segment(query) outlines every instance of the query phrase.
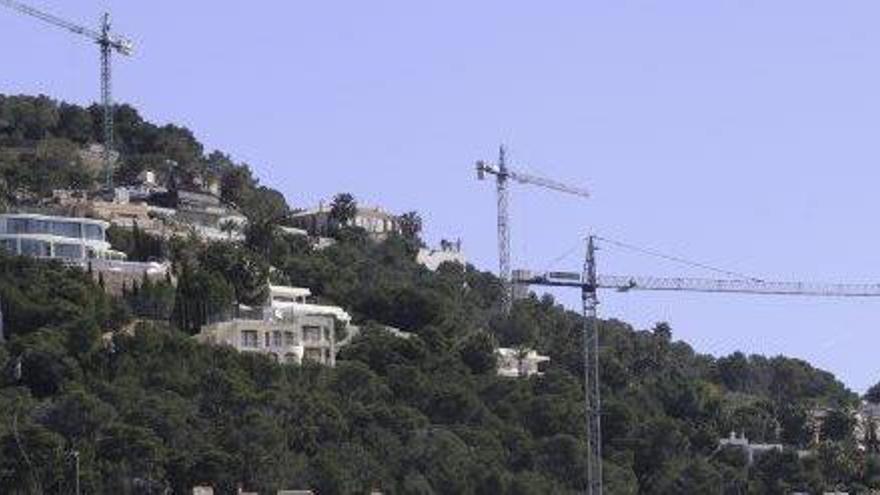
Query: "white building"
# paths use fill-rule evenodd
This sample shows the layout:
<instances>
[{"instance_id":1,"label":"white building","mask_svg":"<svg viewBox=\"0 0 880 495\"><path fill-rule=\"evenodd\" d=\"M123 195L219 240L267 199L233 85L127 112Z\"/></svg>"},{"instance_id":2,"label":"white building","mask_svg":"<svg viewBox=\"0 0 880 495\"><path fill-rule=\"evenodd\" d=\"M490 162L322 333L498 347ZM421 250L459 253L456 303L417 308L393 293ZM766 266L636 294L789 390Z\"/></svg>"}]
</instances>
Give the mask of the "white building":
<instances>
[{"instance_id":1,"label":"white building","mask_svg":"<svg viewBox=\"0 0 880 495\"><path fill-rule=\"evenodd\" d=\"M400 233L400 226L398 217L378 207L363 207L359 206L353 218L346 225L360 227L374 238L383 239L392 233ZM330 217L331 207L321 202L318 207L294 213L289 217L294 226L307 231L313 236L327 236L332 233L333 221Z\"/></svg>"},{"instance_id":2,"label":"white building","mask_svg":"<svg viewBox=\"0 0 880 495\"><path fill-rule=\"evenodd\" d=\"M165 278L171 266L166 262L147 262L125 261L125 253L113 250L106 238L106 230L109 226L108 222L89 218L53 216L21 213L0 214L0 249L13 254L49 259L58 259L67 264L90 270L96 278L103 279L107 292L120 294L123 286L141 280L145 276L154 281Z\"/></svg>"},{"instance_id":3,"label":"white building","mask_svg":"<svg viewBox=\"0 0 880 495\"><path fill-rule=\"evenodd\" d=\"M242 352L257 352L269 355L279 362L300 364L305 360L334 367L337 348L336 331L345 330L350 326L351 318L343 309L335 306L313 304L306 302L311 293L309 289L283 286L270 286L271 304L261 308L242 308L238 317L227 321L206 325L196 337L198 341L211 344L228 345Z\"/></svg>"},{"instance_id":4,"label":"white building","mask_svg":"<svg viewBox=\"0 0 880 495\"><path fill-rule=\"evenodd\" d=\"M449 262L461 264L462 266L466 265L466 259L461 250L461 241L459 240L452 242L442 239L439 249L420 248L416 260L420 264L432 271L436 271L439 266L445 262Z\"/></svg>"},{"instance_id":5,"label":"white building","mask_svg":"<svg viewBox=\"0 0 880 495\"><path fill-rule=\"evenodd\" d=\"M748 465L752 465L756 457L771 451L783 451L783 444L750 443L743 433L743 435L737 436L735 432L731 432L729 437L720 439L718 449L729 447L736 448L742 450L746 457Z\"/></svg>"},{"instance_id":6,"label":"white building","mask_svg":"<svg viewBox=\"0 0 880 495\"><path fill-rule=\"evenodd\" d=\"M526 377L534 375L542 375L543 373L541 364L551 361L549 356L540 355L533 349L498 348L496 352L497 356L497 374L506 377Z\"/></svg>"},{"instance_id":7,"label":"white building","mask_svg":"<svg viewBox=\"0 0 880 495\"><path fill-rule=\"evenodd\" d=\"M109 242L106 241L106 230L110 224L104 221L86 218L52 216L23 213L0 214L0 247L10 253L45 258L59 258L67 260L88 260L92 259L121 260L125 258L124 253L112 250Z\"/></svg>"}]
</instances>

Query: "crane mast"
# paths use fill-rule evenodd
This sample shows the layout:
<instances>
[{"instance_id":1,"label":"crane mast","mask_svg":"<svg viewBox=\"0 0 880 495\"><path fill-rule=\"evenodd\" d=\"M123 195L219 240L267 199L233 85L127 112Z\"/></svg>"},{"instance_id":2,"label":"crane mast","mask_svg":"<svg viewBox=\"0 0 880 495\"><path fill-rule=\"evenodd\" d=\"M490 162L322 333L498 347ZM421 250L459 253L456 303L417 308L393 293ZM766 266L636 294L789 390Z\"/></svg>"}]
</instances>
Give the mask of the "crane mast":
<instances>
[{"instance_id":1,"label":"crane mast","mask_svg":"<svg viewBox=\"0 0 880 495\"><path fill-rule=\"evenodd\" d=\"M606 275L597 274L595 236L588 236L585 260L582 272L558 271L535 273L519 270L513 284L577 288L581 290L584 320L583 337L585 408L587 432L587 495L603 495L603 482L601 440L601 408L599 362L599 337L597 309L599 304L598 291L602 289L611 289L619 292L640 291L679 291L712 293L855 298L880 298L880 284L817 283L768 281L754 278L742 279L717 279L707 278Z\"/></svg>"},{"instance_id":2,"label":"crane mast","mask_svg":"<svg viewBox=\"0 0 880 495\"><path fill-rule=\"evenodd\" d=\"M91 39L98 44L100 53L101 77L101 102L103 109L103 133L104 145L103 154L105 187L112 190L112 155L114 134L113 129L113 107L111 77L111 56L113 51L129 56L133 51L133 44L125 38L111 33L109 12L103 14L99 31L84 27L14 0L0 0L0 4L22 13Z\"/></svg>"},{"instance_id":3,"label":"crane mast","mask_svg":"<svg viewBox=\"0 0 880 495\"><path fill-rule=\"evenodd\" d=\"M497 219L499 266L499 275L502 285L501 307L504 314L509 314L513 298L510 259L510 226L508 181L512 180L521 184L529 184L556 191L589 198L589 194L586 190L549 179L519 172L512 170L507 166L505 149L503 145L499 147L498 163L493 165L481 160L475 163L478 179L483 180L488 175L494 175L496 182L497 204Z\"/></svg>"}]
</instances>

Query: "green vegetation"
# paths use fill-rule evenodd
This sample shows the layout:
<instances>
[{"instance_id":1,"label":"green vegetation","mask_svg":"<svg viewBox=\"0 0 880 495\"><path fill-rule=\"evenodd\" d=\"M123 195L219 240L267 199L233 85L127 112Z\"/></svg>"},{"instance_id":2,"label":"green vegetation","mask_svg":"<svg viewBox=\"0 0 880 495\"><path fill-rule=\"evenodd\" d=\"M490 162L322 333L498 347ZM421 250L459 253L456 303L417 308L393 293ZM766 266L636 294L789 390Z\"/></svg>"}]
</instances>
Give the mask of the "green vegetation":
<instances>
[{"instance_id":1,"label":"green vegetation","mask_svg":"<svg viewBox=\"0 0 880 495\"><path fill-rule=\"evenodd\" d=\"M232 493L239 482L248 490L310 487L324 494L366 493L372 486L390 494L519 494L576 493L585 485L581 317L546 296L517 301L509 318L498 316L499 283L492 274L449 263L432 273L414 262L421 222L415 212L407 218L406 234L375 243L359 228L339 227L334 246L315 251L306 239L280 232L274 212L257 212L241 243L208 244L193 238L164 242L137 231L114 233L113 243L134 257L146 259L159 253L172 259L175 281L141 281L117 299L107 296L89 274L52 263L0 255L0 291L8 341L0 347L0 481L4 493L71 493L74 480L72 450L79 451L84 493L184 493L194 484L211 483L223 493ZM640 331L616 320L600 321L604 409L602 426L608 494L767 494L880 488L880 458L858 450L848 410L858 399L831 375L794 358L735 355L718 358L695 353L686 343L675 341L668 324ZM341 351L337 367L278 365L267 357L197 344L189 335L237 302L252 304L264 298L267 280L311 288L320 300L344 305L362 325L363 333ZM6 139L39 141L62 133L72 142L88 142L99 113L67 109L52 125L7 117L11 98L0 100L0 134ZM510 380L496 375L495 346L532 346L553 358L544 376ZM185 129L141 123L163 137L155 158L200 163L201 147ZM790 448L760 456L751 467L735 449L717 450L718 440L733 431L745 433L752 442L783 442ZM235 173L223 177L223 194L231 201L260 193ZM819 406L831 408L820 445L811 446L810 411ZM381 325L391 325L416 335L408 340L392 336ZM15 177L21 161L4 161L2 177ZM339 204L339 219L356 203L352 196ZM799 458L794 448L813 448L813 455ZM47 113L67 106L43 101Z\"/></svg>"},{"instance_id":2,"label":"green vegetation","mask_svg":"<svg viewBox=\"0 0 880 495\"><path fill-rule=\"evenodd\" d=\"M0 93L0 206L49 196L53 189L66 188L92 189L100 185L101 171L85 163L78 151L89 143L101 142L103 111L97 104L87 108L58 102L45 96L5 96ZM217 151L206 154L203 147L188 129L172 125L159 126L144 120L135 109L127 105L117 105L114 111L115 149L122 155L114 174L117 183L131 183L144 169L154 170L162 182L174 181L183 187L193 186L199 181L216 180L221 184L221 199L238 206L249 218L283 217L289 209L284 198L278 191L260 185L246 164L236 163L227 155Z\"/></svg>"}]
</instances>

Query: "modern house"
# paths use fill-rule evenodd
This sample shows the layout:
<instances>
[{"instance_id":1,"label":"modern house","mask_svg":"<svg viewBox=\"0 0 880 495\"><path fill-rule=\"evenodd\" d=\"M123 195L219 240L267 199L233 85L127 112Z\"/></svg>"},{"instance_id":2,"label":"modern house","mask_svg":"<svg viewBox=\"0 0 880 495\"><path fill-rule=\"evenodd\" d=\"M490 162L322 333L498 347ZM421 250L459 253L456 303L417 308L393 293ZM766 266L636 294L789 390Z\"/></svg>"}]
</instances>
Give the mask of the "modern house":
<instances>
[{"instance_id":1,"label":"modern house","mask_svg":"<svg viewBox=\"0 0 880 495\"><path fill-rule=\"evenodd\" d=\"M12 254L48 259L58 259L69 265L91 270L97 276L104 280L106 290L112 293L120 293L124 285L141 280L145 276L153 280L157 280L166 277L169 267L168 263L125 261L125 253L113 250L106 238L107 222L89 218L54 216L25 213L0 214L0 248Z\"/></svg>"},{"instance_id":2,"label":"modern house","mask_svg":"<svg viewBox=\"0 0 880 495\"><path fill-rule=\"evenodd\" d=\"M362 227L371 236L378 239L383 239L392 233L400 233L399 217L389 213L378 207L358 207L355 216L347 222L348 226ZM293 226L307 231L314 236L329 236L335 224L330 216L331 208L322 202L318 207L294 213L290 217Z\"/></svg>"},{"instance_id":3,"label":"modern house","mask_svg":"<svg viewBox=\"0 0 880 495\"><path fill-rule=\"evenodd\" d=\"M506 377L526 377L536 375L543 375L542 364L551 361L549 356L540 355L533 349L498 348L496 352L497 356L497 374Z\"/></svg>"},{"instance_id":4,"label":"modern house","mask_svg":"<svg viewBox=\"0 0 880 495\"><path fill-rule=\"evenodd\" d=\"M313 304L306 302L311 293L309 289L283 286L270 286L270 304L259 308L241 307L238 316L230 320L206 325L195 338L202 343L230 346L241 352L256 352L267 354L279 362L301 364L304 360L334 367L337 348L337 335L346 332L352 319L341 307Z\"/></svg>"},{"instance_id":5,"label":"modern house","mask_svg":"<svg viewBox=\"0 0 880 495\"><path fill-rule=\"evenodd\" d=\"M10 253L45 258L59 258L67 260L90 260L94 259L117 260L125 260L124 253L112 250L109 242L106 241L106 230L110 224L104 221L87 218L53 216L25 213L0 213L0 247Z\"/></svg>"}]
</instances>

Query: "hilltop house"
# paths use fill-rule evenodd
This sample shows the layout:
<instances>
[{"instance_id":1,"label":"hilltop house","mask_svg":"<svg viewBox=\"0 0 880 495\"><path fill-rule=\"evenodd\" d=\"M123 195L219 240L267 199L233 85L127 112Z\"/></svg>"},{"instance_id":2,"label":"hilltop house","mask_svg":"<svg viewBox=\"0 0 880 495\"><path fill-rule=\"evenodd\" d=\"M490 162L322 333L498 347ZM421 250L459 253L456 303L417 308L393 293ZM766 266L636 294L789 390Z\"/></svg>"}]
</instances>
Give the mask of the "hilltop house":
<instances>
[{"instance_id":1,"label":"hilltop house","mask_svg":"<svg viewBox=\"0 0 880 495\"><path fill-rule=\"evenodd\" d=\"M378 207L358 207L355 216L346 224L350 226L362 227L372 237L380 240L386 238L390 233L400 233L400 226L398 217ZM322 202L318 207L297 212L292 214L290 219L293 226L308 231L310 235L326 237L331 234L334 225L330 216L331 208Z\"/></svg>"},{"instance_id":2,"label":"hilltop house","mask_svg":"<svg viewBox=\"0 0 880 495\"><path fill-rule=\"evenodd\" d=\"M113 250L106 238L107 222L88 218L55 216L24 213L0 214L0 248L13 254L50 259L58 259L69 265L79 266L84 269L91 269L97 278L99 273L105 284L105 288L112 293L121 292L122 285L136 280L140 281L144 275L152 279L164 278L169 268L167 264L151 262L125 262L126 254Z\"/></svg>"}]
</instances>

